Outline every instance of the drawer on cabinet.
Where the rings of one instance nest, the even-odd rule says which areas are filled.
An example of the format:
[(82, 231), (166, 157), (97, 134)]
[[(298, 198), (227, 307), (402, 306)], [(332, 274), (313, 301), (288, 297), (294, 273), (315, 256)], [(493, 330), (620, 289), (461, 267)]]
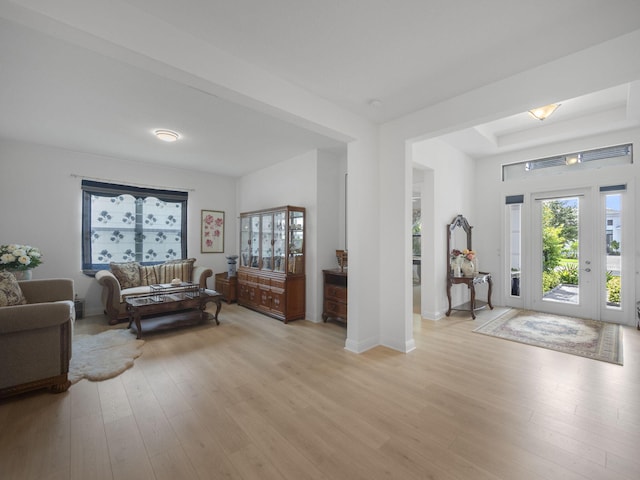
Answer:
[(325, 301), (325, 314), (329, 316), (341, 317), (347, 319), (347, 305), (343, 303), (331, 301)]
[(325, 293), (324, 291), (325, 298), (339, 300), (347, 302), (347, 288), (329, 284), (325, 286)]

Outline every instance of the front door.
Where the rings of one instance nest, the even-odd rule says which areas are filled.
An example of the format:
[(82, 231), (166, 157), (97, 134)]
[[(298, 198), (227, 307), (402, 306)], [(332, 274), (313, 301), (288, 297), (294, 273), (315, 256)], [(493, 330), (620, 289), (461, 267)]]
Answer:
[(595, 252), (595, 222), (597, 210), (591, 188), (559, 192), (545, 192), (532, 195), (532, 231), (531, 246), (532, 250), (530, 270), (532, 277), (528, 283), (531, 289), (529, 297), (531, 309), (550, 313), (587, 318), (599, 318), (600, 299), (598, 295), (599, 277), (603, 273), (598, 256)]
[(625, 228), (625, 221), (632, 212), (628, 204), (624, 209), (626, 190), (624, 184), (618, 186), (535, 193), (531, 195), (531, 238), (527, 244), (531, 253), (527, 268), (523, 269), (523, 282), (527, 289), (524, 300), (525, 308), (550, 313), (602, 320), (618, 323), (632, 323), (632, 300), (627, 293), (632, 290), (629, 273), (630, 263), (622, 258), (629, 258), (629, 249), (624, 247), (631, 245), (630, 228)]

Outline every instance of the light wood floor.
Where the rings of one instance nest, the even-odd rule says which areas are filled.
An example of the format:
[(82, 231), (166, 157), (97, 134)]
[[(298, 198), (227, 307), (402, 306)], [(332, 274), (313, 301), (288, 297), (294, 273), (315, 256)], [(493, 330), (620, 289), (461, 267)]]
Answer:
[[(95, 383), (83, 380), (64, 394), (37, 393), (0, 401), (0, 478), (5, 479), (293, 479), (511, 479), (640, 479), (640, 332), (625, 327), (623, 367), (471, 333), (484, 318), (452, 317), (437, 323), (415, 320), (416, 351), (406, 355), (381, 347), (357, 356), (344, 350), (345, 329), (339, 325), (296, 321), (288, 325), (236, 306), (223, 304), (220, 326), (211, 324), (147, 336), (144, 352), (133, 368), (111, 380)], [(76, 333), (93, 332), (105, 327), (94, 318), (78, 319)]]

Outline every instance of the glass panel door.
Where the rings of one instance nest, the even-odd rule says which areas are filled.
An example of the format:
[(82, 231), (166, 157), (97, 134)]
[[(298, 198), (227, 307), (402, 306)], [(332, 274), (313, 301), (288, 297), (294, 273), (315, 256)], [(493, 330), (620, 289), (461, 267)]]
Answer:
[(241, 217), (240, 236), (240, 266), (247, 267), (250, 265), (251, 253), (251, 218), (244, 216)]
[(304, 213), (296, 211), (289, 211), (289, 249), (288, 272), (294, 274), (304, 274)]
[(532, 303), (533, 309), (545, 312), (589, 318), (596, 318), (599, 303), (595, 291), (595, 281), (598, 269), (597, 257), (594, 253), (593, 242), (593, 220), (597, 212), (590, 197), (590, 191), (560, 192), (551, 195), (541, 194), (534, 196), (534, 202), (532, 256)]
[(273, 240), (274, 258), (274, 271), (281, 272), (285, 272), (285, 255), (286, 249), (285, 238), (286, 227), (285, 212), (278, 212), (274, 214), (274, 236)]
[(251, 250), (250, 267), (259, 268), (260, 258), (260, 245), (259, 241), (260, 235), (260, 216), (256, 215), (251, 217)]
[(262, 214), (262, 240), (261, 251), (262, 261), (261, 270), (273, 270), (273, 214)]

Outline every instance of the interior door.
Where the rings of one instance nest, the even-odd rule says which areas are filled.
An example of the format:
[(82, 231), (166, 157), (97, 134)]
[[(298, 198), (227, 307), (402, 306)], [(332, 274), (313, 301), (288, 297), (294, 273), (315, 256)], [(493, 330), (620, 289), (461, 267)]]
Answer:
[(595, 250), (595, 226), (599, 211), (592, 189), (579, 189), (563, 191), (532, 194), (532, 204), (531, 249), (529, 277), (525, 283), (529, 285), (528, 308), (549, 313), (595, 319), (599, 318), (601, 301), (598, 291), (600, 287), (600, 277), (605, 274), (600, 257)]

